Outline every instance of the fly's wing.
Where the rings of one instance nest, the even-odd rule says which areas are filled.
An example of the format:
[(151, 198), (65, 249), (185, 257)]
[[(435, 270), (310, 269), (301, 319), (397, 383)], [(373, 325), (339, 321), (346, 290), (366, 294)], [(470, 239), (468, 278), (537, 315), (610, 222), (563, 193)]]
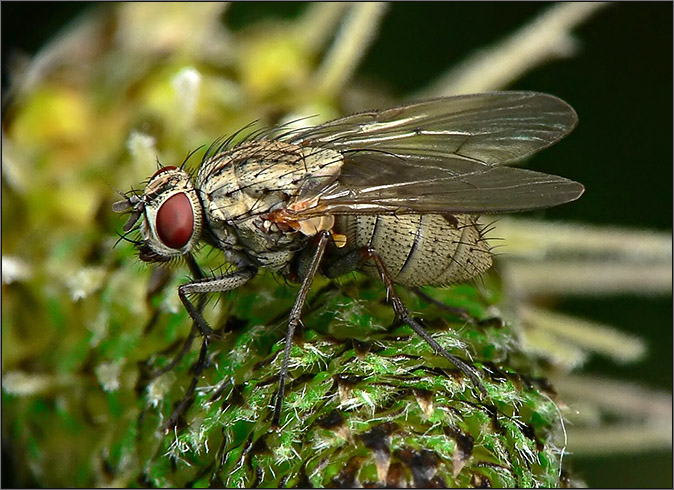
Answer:
[(577, 199), (585, 191), (581, 184), (561, 177), (518, 168), (485, 165), (477, 162), (450, 157), (436, 158), (430, 163), (426, 158), (410, 157), (403, 159), (393, 154), (360, 152), (346, 159), (337, 182), (322, 191), (316, 207), (304, 210), (307, 216), (327, 213), (332, 214), (443, 213), (461, 213), (470, 214), (516, 212), (551, 207)]
[(503, 92), (438, 99), (381, 111), (374, 111), (350, 116), (291, 135), (292, 142), (314, 147), (338, 150), (345, 158), (338, 181), (315, 192), (314, 196), (299, 196), (303, 201), (318, 197), (317, 205), (304, 208), (298, 215), (373, 213), (491, 213), (520, 211), (554, 206), (577, 199), (584, 190), (582, 185), (564, 178), (521, 169), (497, 166), (523, 158), (556, 142), (572, 129), (578, 119), (573, 109), (561, 100), (548, 95), (528, 92)]
[(571, 131), (577, 122), (577, 115), (569, 105), (554, 96), (532, 92), (495, 92), (482, 94), (456, 96), (425, 101), (378, 111), (370, 111), (349, 116), (288, 135), (287, 139), (293, 143), (330, 148), (342, 152), (361, 150), (382, 151), (395, 154), (403, 158), (408, 156), (445, 157), (450, 155), (496, 165), (512, 162), (526, 157), (555, 143)]

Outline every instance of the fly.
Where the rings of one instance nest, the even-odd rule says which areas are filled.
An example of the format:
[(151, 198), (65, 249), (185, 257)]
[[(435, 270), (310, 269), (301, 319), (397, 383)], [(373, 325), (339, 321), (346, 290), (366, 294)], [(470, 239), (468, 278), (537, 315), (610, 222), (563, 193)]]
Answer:
[[(178, 287), (179, 296), (207, 346), (212, 330), (192, 301), (193, 295), (227, 291), (240, 287), (265, 268), (302, 283), (290, 314), (272, 424), (279, 427), (292, 339), (314, 276), (319, 273), (332, 278), (357, 270), (381, 278), (397, 317), (464, 373), (484, 395), (485, 391), (473, 367), (438, 344), (418, 323), (396, 293), (395, 284), (406, 286), (441, 285), (470, 280), (491, 267), (491, 254), (478, 219), (479, 214), (515, 212), (551, 207), (578, 199), (585, 190), (581, 184), (564, 178), (523, 169), (502, 166), (522, 159), (557, 142), (576, 126), (577, 114), (567, 103), (553, 96), (531, 92), (498, 92), (436, 99), (351, 115), (314, 127), (257, 134), (236, 146), (214, 144), (206, 153), (195, 177), (178, 167), (161, 167), (150, 179), (142, 194), (131, 192), (113, 206), (114, 211), (132, 213), (123, 231), (140, 230), (141, 240), (135, 241), (141, 260), (159, 263), (183, 256), (196, 278)], [(191, 253), (200, 241), (220, 249), (235, 269), (218, 277), (202, 278)]]

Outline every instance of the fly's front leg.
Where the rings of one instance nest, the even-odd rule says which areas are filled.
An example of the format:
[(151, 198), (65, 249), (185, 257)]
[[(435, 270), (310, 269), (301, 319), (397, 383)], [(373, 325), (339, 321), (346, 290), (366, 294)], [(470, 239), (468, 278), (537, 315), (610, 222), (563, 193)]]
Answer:
[(223, 276), (212, 278), (201, 278), (179, 286), (178, 290), (179, 296), (188, 313), (201, 333), (205, 338), (209, 338), (213, 331), (201, 314), (202, 304), (201, 295), (199, 307), (196, 307), (190, 300), (188, 296), (192, 294), (204, 294), (216, 292), (224, 292), (233, 290), (243, 285), (255, 276), (258, 271), (252, 267), (243, 267)]
[(280, 419), (285, 389), (285, 384), (287, 376), (289, 359), (295, 329), (300, 322), (301, 312), (304, 305), (313, 280), (318, 270), (330, 236), (330, 231), (321, 231), (319, 237), (320, 237), (315, 252), (303, 278), (302, 283), (295, 302), (290, 312), (286, 337), (283, 360), (281, 370), (279, 377), (279, 384), (272, 423), (272, 427), (276, 428), (280, 428)]
[[(149, 379), (153, 379), (173, 369), (181, 360), (189, 350), (196, 335), (198, 329), (197, 325), (193, 321), (193, 325), (178, 354), (174, 357), (172, 361), (162, 368), (157, 369), (149, 374)], [(186, 254), (184, 258), (195, 281), (204, 278), (203, 273), (192, 254)], [(206, 297), (202, 295), (199, 299), (197, 307), (199, 311), (202, 311), (205, 304)]]
[[(193, 375), (191, 383), (182, 399), (177, 405), (162, 429), (166, 430), (178, 424), (179, 419), (191, 404), (193, 400), (192, 396), (196, 388), (200, 376), (207, 363), (208, 348), (210, 344), (210, 338), (213, 330), (204, 319), (201, 312), (204, 305), (203, 293), (224, 292), (238, 288), (254, 277), (257, 271), (254, 267), (237, 269), (229, 274), (214, 278), (201, 278), (186, 284), (179, 286), (179, 295), (198, 330), (202, 333), (203, 339), (198, 360), (193, 370)], [(195, 293), (203, 294), (199, 298), (198, 306), (195, 307), (187, 296)], [(194, 326), (188, 340), (190, 345), (194, 335)], [(195, 262), (189, 266), (194, 273)]]
[(425, 330), (413, 317), (410, 311), (404, 304), (396, 292), (393, 281), (381, 257), (373, 247), (368, 247), (362, 251), (365, 258), (371, 258), (375, 263), (380, 273), (380, 277), (387, 291), (388, 296), (396, 315), (400, 320), (408, 325), (430, 345), (435, 350), (437, 354), (441, 355), (454, 364), (463, 374), (467, 376), (486, 398), (487, 392), (473, 368), (460, 358), (448, 352), (430, 335)]

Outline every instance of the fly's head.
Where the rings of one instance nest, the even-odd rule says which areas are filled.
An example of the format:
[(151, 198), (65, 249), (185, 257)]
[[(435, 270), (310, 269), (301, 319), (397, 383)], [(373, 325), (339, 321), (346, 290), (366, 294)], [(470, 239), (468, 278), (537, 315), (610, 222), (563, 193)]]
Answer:
[[(202, 205), (188, 173), (179, 168), (168, 166), (160, 169), (151, 177), (142, 195), (133, 194), (125, 196), (125, 200), (113, 204), (113, 210), (117, 212), (130, 212), (131, 214), (123, 229), (126, 234), (137, 229), (142, 238), (133, 242), (138, 249), (141, 260), (152, 262), (166, 262), (190, 252), (200, 239), (202, 227)], [(136, 223), (142, 219), (136, 228)]]

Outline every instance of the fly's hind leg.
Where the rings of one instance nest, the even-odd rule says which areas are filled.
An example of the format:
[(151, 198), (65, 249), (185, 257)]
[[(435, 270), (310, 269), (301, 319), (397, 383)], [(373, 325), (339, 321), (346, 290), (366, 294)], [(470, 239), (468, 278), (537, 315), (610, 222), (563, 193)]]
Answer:
[[(355, 249), (331, 262), (324, 270), (326, 277), (334, 278), (346, 274), (355, 270), (366, 260), (370, 257), (366, 249), (364, 250)], [(464, 320), (472, 322), (475, 321), (464, 308), (457, 308), (446, 305), (441, 302), (436, 300), (417, 287), (409, 289), (427, 302), (432, 303), (444, 310)]]
[(400, 320), (408, 325), (430, 345), (434, 349), (436, 353), (446, 358), (451, 362), (465, 375), (466, 375), (486, 398), (487, 392), (475, 371), (473, 367), (458, 357), (448, 352), (430, 335), (425, 330), (413, 317), (410, 311), (404, 304), (396, 292), (393, 281), (381, 257), (374, 248), (369, 247), (364, 251), (366, 256), (374, 261), (378, 269), (393, 308), (397, 316)]
[(366, 247), (359, 250), (354, 250), (331, 264), (325, 271), (326, 277), (335, 277), (355, 269), (367, 259), (373, 260), (378, 270), (397, 318), (408, 325), (430, 345), (438, 355), (442, 355), (458, 368), (463, 374), (469, 378), (475, 387), (486, 397), (487, 393), (474, 368), (460, 358), (448, 352), (431, 336), (425, 330), (413, 317), (410, 311), (404, 304), (396, 292), (393, 281), (381, 257), (373, 247)]
[(434, 304), (437, 307), (445, 311), (466, 321), (473, 323), (475, 322), (475, 319), (470, 315), (466, 309), (459, 307), (455, 307), (447, 305), (442, 302), (437, 300), (423, 291), (418, 287), (414, 287), (416, 288), (411, 288), (411, 291), (428, 303)]

